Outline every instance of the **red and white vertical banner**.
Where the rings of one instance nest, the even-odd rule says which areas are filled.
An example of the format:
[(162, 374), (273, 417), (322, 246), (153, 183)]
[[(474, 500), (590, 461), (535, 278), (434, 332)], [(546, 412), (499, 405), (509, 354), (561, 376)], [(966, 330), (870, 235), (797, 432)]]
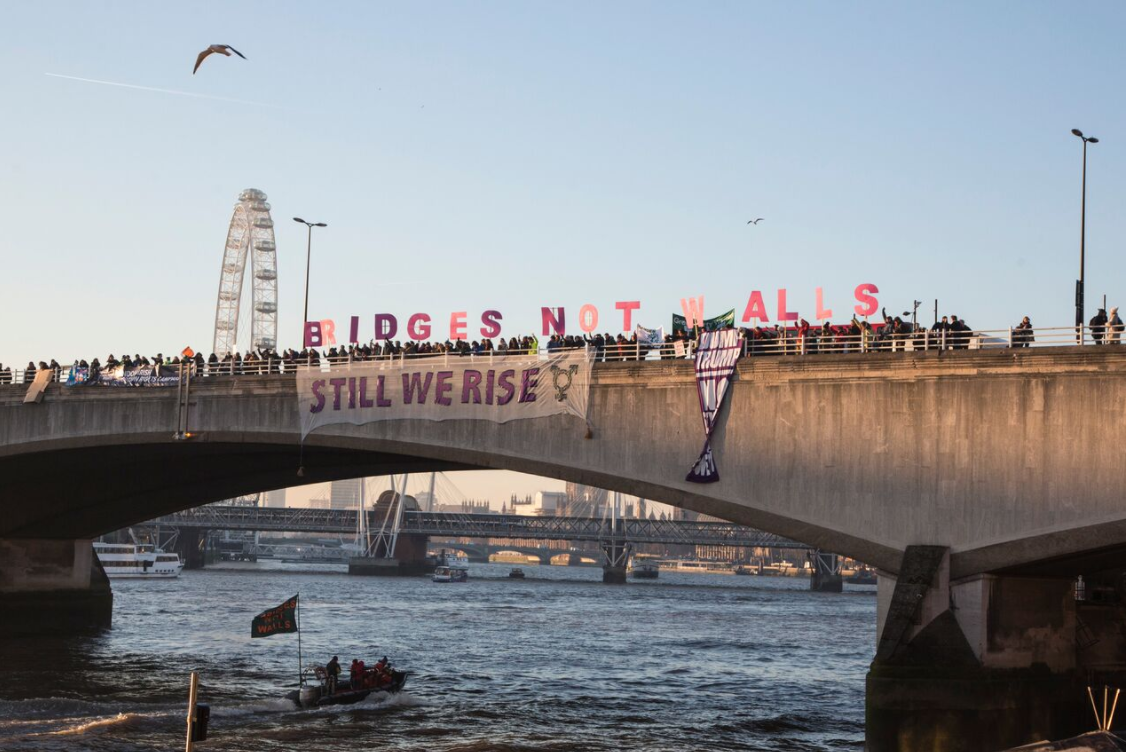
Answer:
[(717, 331), (706, 331), (701, 334), (695, 354), (695, 373), (705, 435), (705, 443), (700, 456), (686, 477), (686, 481), (698, 483), (712, 483), (720, 479), (710, 444), (710, 439), (721, 407), (741, 352), (741, 346), (738, 329), (725, 329)]

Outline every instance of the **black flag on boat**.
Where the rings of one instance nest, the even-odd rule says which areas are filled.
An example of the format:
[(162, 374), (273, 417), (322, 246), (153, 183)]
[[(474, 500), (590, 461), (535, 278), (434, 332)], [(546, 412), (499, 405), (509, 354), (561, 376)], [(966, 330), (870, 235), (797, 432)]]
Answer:
[(298, 631), (296, 612), (298, 601), (298, 594), (278, 606), (263, 612), (254, 618), (252, 622), (252, 638), (265, 637), (281, 633), (292, 633)]
[(733, 329), (701, 332), (698, 348), (695, 353), (695, 372), (702, 417), (705, 431), (705, 444), (700, 456), (686, 477), (687, 482), (709, 483), (719, 481), (718, 471), (710, 444), (710, 439), (737, 361), (741, 353), (738, 330)]

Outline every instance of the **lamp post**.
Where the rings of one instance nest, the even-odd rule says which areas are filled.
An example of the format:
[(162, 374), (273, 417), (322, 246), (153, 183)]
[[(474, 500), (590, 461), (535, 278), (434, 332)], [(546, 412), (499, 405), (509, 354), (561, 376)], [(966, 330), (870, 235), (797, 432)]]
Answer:
[(327, 227), (326, 223), (316, 223), (308, 222), (301, 218), (295, 217), (293, 221), (304, 224), (308, 227), (307, 262), (304, 302), (304, 311), (302, 325), (302, 335), (301, 340), (303, 348), (306, 346), (305, 339), (305, 330), (308, 319), (308, 299), (311, 253), (311, 236), (313, 227)]
[(1085, 258), (1085, 205), (1087, 149), (1088, 143), (1098, 143), (1099, 139), (1095, 137), (1087, 137), (1078, 129), (1072, 129), (1071, 133), (1083, 141), (1082, 197), (1081, 202), (1081, 233), (1079, 278), (1076, 285), (1076, 323), (1078, 339), (1081, 345), (1083, 341), (1083, 329), (1085, 318), (1084, 306), (1085, 301), (1084, 286)]

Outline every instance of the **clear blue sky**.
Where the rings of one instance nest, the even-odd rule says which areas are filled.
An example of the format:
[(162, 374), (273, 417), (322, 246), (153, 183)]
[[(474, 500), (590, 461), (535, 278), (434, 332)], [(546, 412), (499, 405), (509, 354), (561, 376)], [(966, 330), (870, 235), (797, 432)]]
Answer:
[[(452, 310), (501, 309), (508, 334), (535, 328), (540, 305), (598, 305), (607, 327), (615, 299), (641, 299), (640, 324), (665, 325), (682, 295), (705, 294), (709, 313), (743, 306), (751, 289), (790, 288), (791, 306), (812, 317), (812, 290), (820, 284), (841, 319), (857, 283), (875, 281), (889, 310), (902, 311), (915, 297), (982, 328), (1007, 326), (1028, 313), (1038, 326), (1069, 324), (1078, 264), (1080, 144), (1068, 131), (1076, 126), (1103, 140), (1091, 148), (1088, 190), (1088, 316), (1103, 293), (1122, 303), (1126, 220), (1126, 104), (1121, 96), (1126, 6), (1112, 2), (875, 3), (203, 3), (187, 4), (10, 3), (3, 9), (7, 43), (0, 51), (0, 237), (1, 363), (22, 366), (26, 361), (210, 348), (220, 262), (230, 210), (240, 190), (253, 186), (268, 192), (278, 227), (282, 347), (298, 341), (305, 233), (292, 216), (330, 223), (315, 240), (310, 305), (313, 318), (427, 311), (442, 320)], [(250, 59), (211, 57), (193, 77), (194, 56), (209, 43), (231, 43)], [(48, 78), (47, 73), (189, 92), (243, 103)]]

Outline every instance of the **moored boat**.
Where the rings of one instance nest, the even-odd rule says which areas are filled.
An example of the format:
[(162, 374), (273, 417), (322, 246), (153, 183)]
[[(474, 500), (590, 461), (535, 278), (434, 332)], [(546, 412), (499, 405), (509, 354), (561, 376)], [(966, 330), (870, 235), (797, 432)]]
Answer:
[(449, 582), (467, 582), (468, 578), (468, 570), (456, 567), (440, 566), (434, 569), (432, 576), (432, 581), (444, 583)]
[(134, 578), (139, 579), (169, 579), (179, 577), (184, 566), (177, 553), (166, 553), (149, 544), (117, 544), (94, 542), (93, 548), (107, 576), (112, 579)]
[(627, 575), (637, 579), (657, 579), (659, 575), (659, 567), (657, 563), (649, 560), (631, 557), (628, 563), (627, 570)]
[(872, 569), (862, 567), (857, 569), (854, 574), (844, 579), (847, 584), (859, 585), (878, 585), (877, 574)]

